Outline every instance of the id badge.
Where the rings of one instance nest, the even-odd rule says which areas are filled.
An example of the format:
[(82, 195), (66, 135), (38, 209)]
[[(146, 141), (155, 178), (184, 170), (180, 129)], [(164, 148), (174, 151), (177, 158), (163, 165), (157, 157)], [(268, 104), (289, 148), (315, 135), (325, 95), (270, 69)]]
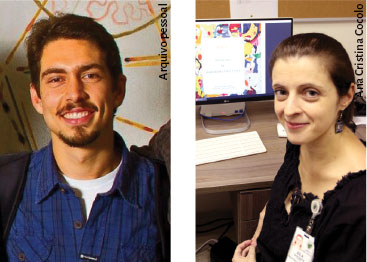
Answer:
[(314, 237), (313, 237), (305, 232), (299, 227), (297, 227), (292, 240), (288, 253), (287, 257), (286, 262), (309, 262), (313, 261), (314, 249)]

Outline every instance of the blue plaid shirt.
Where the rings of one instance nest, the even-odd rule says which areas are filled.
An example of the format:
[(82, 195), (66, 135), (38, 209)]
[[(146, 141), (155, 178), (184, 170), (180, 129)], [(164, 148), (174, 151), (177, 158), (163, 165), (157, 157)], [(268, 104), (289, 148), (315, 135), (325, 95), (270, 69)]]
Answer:
[(155, 215), (154, 200), (154, 166), (150, 161), (137, 155), (133, 152), (129, 152), (120, 136), (115, 135), (116, 146), (122, 147), (123, 162), (117, 174), (111, 190), (103, 194), (98, 194), (93, 204), (88, 220), (84, 218), (81, 204), (71, 188), (60, 180), (52, 151), (51, 143), (46, 147), (32, 154), (23, 197), (16, 214), (7, 242), (7, 252), (10, 262), (21, 261), (29, 261), (33, 262), (44, 261), (66, 262), (97, 261), (111, 262), (116, 261), (156, 261), (159, 239)]

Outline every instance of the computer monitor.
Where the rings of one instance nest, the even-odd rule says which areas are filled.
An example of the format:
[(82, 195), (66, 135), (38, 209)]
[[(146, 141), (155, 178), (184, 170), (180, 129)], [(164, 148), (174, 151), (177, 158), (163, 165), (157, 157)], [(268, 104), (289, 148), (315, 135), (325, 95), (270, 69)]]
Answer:
[[(196, 23), (195, 73), (196, 77), (196, 104), (202, 107), (200, 112), (203, 117), (212, 117), (227, 115), (245, 114), (245, 101), (273, 99), (273, 93), (270, 75), (268, 70), (271, 53), (282, 40), (292, 35), (293, 29), (293, 22), (292, 18), (278, 18), (274, 19), (243, 19), (197, 20)], [(247, 128), (250, 125), (248, 120)]]

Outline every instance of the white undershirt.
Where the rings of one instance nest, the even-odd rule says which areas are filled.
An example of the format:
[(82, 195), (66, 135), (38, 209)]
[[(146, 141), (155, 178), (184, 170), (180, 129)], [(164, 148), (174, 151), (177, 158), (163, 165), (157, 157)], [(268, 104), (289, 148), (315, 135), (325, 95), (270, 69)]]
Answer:
[(108, 192), (112, 187), (114, 181), (118, 171), (121, 165), (122, 160), (115, 169), (109, 173), (99, 178), (95, 179), (85, 180), (73, 179), (63, 174), (62, 173), (63, 177), (68, 185), (74, 190), (76, 196), (80, 198), (85, 217), (88, 219), (93, 203), (97, 195)]

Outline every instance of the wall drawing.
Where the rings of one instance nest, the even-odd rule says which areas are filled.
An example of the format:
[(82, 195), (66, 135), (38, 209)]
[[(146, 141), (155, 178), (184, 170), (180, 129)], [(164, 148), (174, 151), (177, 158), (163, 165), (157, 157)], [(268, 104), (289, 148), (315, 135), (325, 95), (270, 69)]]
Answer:
[[(114, 37), (119, 46), (123, 67), (123, 71), (127, 78), (127, 94), (124, 102), (117, 112), (115, 120), (115, 129), (123, 135), (128, 145), (136, 144), (141, 145), (146, 144), (150, 138), (170, 117), (170, 82), (169, 78), (170, 50), (170, 30), (169, 26), (170, 6), (170, 1), (138, 0), (129, 1), (103, 0), (74, 1), (66, 0), (31, 0), (26, 1), (2, 1), (0, 13), (0, 31), (6, 36), (0, 40), (0, 124), (0, 153), (30, 150), (36, 150), (45, 145), (49, 139), (47, 130), (41, 118), (33, 109), (28, 94), (30, 77), (26, 59), (24, 42), (34, 23), (38, 19), (60, 13), (72, 13), (92, 17), (104, 26)], [(163, 57), (165, 74), (162, 79), (162, 65)], [(161, 53), (163, 45), (165, 52)], [(165, 17), (165, 24), (161, 23)]]

